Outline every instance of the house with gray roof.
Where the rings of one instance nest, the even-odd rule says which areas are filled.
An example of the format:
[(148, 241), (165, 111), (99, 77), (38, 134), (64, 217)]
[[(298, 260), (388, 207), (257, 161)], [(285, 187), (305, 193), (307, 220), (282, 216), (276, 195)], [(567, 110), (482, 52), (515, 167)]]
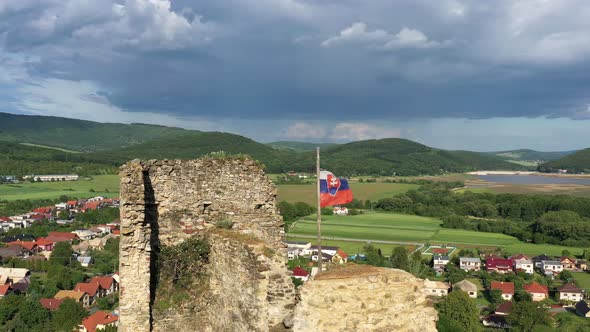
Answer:
[(459, 262), (460, 260), (460, 269), (464, 270), (465, 271), (479, 271), (481, 267), (481, 259), (479, 258), (465, 257), (460, 257)]

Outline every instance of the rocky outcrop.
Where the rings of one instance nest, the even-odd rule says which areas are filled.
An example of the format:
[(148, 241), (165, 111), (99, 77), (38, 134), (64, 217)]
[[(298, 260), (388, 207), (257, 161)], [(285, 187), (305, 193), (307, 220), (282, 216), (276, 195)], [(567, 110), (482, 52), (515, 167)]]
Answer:
[(300, 289), (301, 302), (297, 306), (294, 313), (294, 325), (293, 330), (298, 332), (309, 331), (373, 331), (436, 332), (437, 312), (428, 301), (422, 292), (425, 282), (402, 270), (380, 268), (369, 266), (351, 264), (343, 268), (323, 273), (314, 280), (303, 285)]

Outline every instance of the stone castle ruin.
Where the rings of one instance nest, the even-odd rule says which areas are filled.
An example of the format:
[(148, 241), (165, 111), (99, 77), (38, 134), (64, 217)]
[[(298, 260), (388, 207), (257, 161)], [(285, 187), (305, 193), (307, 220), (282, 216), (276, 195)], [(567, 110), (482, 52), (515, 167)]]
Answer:
[[(421, 290), (422, 281), (403, 271), (360, 266), (346, 267), (339, 271), (329, 272), (317, 279), (306, 283), (298, 296), (286, 266), (286, 247), (283, 241), (283, 223), (276, 207), (276, 187), (265, 175), (260, 164), (248, 158), (222, 157), (187, 161), (171, 160), (131, 161), (120, 168), (121, 187), (120, 310), (119, 331), (283, 331), (287, 329), (298, 331), (372, 331), (435, 331), (436, 312), (427, 302)], [(178, 251), (183, 248), (173, 262), (184, 262), (181, 266), (202, 267), (203, 273), (170, 279), (165, 276), (176, 276), (183, 272), (180, 267), (175, 273), (161, 268), (165, 253)], [(190, 262), (190, 250), (183, 246), (192, 242), (208, 247), (202, 262)], [(188, 288), (176, 289), (173, 283), (191, 278)], [(299, 305), (296, 296), (301, 298)]]

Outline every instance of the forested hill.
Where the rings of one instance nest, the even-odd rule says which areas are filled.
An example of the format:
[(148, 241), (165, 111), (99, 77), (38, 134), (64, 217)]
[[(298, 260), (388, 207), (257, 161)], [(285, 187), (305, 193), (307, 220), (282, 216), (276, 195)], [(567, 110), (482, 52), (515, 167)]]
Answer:
[(0, 112), (0, 140), (22, 143), (31, 143), (85, 152), (120, 148), (153, 140), (185, 134), (190, 131), (184, 129), (154, 125), (140, 124), (129, 124), (101, 123), (89, 121), (56, 117), (42, 116), (17, 115)]
[(551, 161), (543, 164), (538, 167), (539, 171), (544, 172), (554, 172), (560, 169), (566, 169), (570, 173), (590, 173), (590, 148), (581, 150), (557, 160)]
[(489, 152), (506, 160), (527, 161), (550, 161), (559, 159), (571, 154), (576, 151), (569, 151), (547, 152), (538, 151), (527, 149), (517, 149), (519, 150), (514, 150), (494, 152)]
[(233, 134), (218, 132), (192, 132), (184, 135), (152, 141), (120, 149), (92, 153), (85, 155), (87, 159), (94, 162), (100, 162), (104, 161), (119, 165), (134, 158), (145, 159), (171, 159), (175, 158), (184, 159), (192, 159), (200, 157), (212, 152), (218, 152), (222, 151), (228, 154), (247, 154), (265, 164), (268, 172), (279, 173), (289, 170), (289, 160), (297, 154), (286, 151), (278, 150), (264, 144), (256, 142), (248, 138)]
[[(507, 162), (498, 157), (476, 152), (462, 151), (449, 151), (432, 148), (406, 139), (390, 138), (391, 139), (368, 140), (344, 144), (323, 150), (321, 157), (322, 167), (342, 175), (372, 174), (385, 175), (407, 175), (440, 174), (446, 172), (462, 172), (485, 169), (490, 170), (521, 170), (522, 166)], [(297, 160), (297, 168), (300, 169), (313, 164), (314, 153), (308, 153)]]
[(303, 151), (314, 151), (319, 146), (322, 150), (328, 148), (337, 146), (339, 144), (331, 143), (311, 143), (307, 142), (289, 141), (276, 141), (278, 142), (265, 143), (268, 145), (276, 149), (280, 149), (291, 150), (302, 152)]
[(13, 176), (20, 176), (32, 174), (66, 174), (73, 173), (81, 175), (87, 175), (109, 173), (115, 173), (117, 169), (115, 165), (111, 164), (97, 163), (88, 162), (81, 153), (71, 153), (50, 148), (23, 145), (18, 143), (8, 142), (0, 140), (0, 176), (12, 175)]

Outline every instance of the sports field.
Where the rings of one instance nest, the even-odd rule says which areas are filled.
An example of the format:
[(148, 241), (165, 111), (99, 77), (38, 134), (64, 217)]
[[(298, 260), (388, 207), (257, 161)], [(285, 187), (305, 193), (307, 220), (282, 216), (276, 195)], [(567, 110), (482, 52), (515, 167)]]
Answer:
[(57, 198), (63, 195), (74, 197), (87, 197), (96, 196), (115, 197), (119, 195), (119, 179), (117, 175), (98, 175), (88, 179), (81, 179), (77, 181), (50, 182), (38, 183), (31, 183), (25, 182), (17, 184), (8, 184), (0, 185), (0, 200), (37, 199), (44, 199)]
[[(359, 183), (351, 182), (349, 185), (353, 193), (354, 198), (364, 201), (368, 199), (374, 202), (375, 201), (384, 198), (393, 196), (397, 194), (406, 192), (409, 190), (419, 188), (419, 185), (412, 184), (390, 183)], [(300, 201), (316, 206), (316, 187), (314, 183), (309, 185), (278, 185), (278, 201), (284, 200), (292, 203)]]
[[(521, 242), (516, 238), (503, 234), (441, 228), (439, 219), (391, 213), (367, 213), (362, 215), (350, 216), (324, 216), (322, 222), (322, 237), (337, 245), (350, 246), (345, 239), (353, 239), (361, 241), (360, 248), (368, 241), (380, 241), (393, 242), (385, 244), (387, 249), (397, 246), (394, 242), (428, 243), (432, 244), (455, 245), (461, 248), (488, 248), (501, 247), (514, 254), (519, 253), (535, 256), (543, 253), (556, 256), (561, 255), (562, 250), (567, 249), (574, 255), (582, 254), (583, 248), (567, 247), (552, 245), (539, 245)], [(308, 217), (296, 222), (289, 231), (288, 235), (290, 239), (299, 236), (316, 236), (316, 222), (314, 217)], [(312, 238), (306, 238), (310, 242), (315, 243)], [(385, 245), (375, 243), (376, 246)]]

